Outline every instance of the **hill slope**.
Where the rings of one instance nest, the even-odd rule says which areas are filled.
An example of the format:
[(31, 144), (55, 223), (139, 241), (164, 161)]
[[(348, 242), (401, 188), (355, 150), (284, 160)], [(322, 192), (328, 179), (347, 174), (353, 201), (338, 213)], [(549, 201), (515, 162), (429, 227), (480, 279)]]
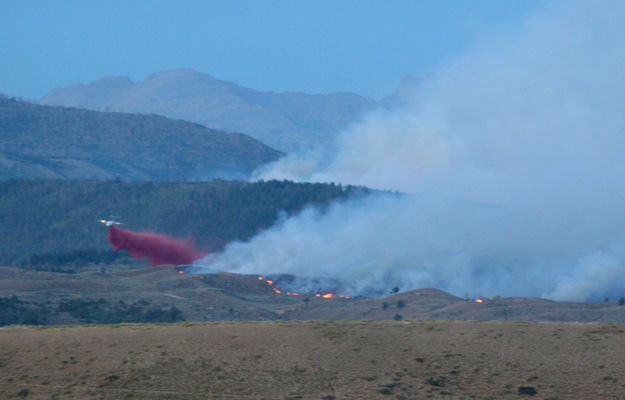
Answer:
[(41, 261), (54, 264), (56, 255), (82, 249), (108, 250), (107, 229), (96, 220), (113, 215), (120, 216), (128, 229), (143, 231), (150, 230), (184, 238), (193, 238), (201, 250), (209, 251), (219, 249), (231, 240), (246, 240), (262, 229), (268, 228), (278, 220), (280, 213), (294, 213), (308, 205), (324, 206), (335, 199), (345, 198), (362, 190), (354, 187), (343, 187), (332, 184), (314, 184), (272, 181), (251, 183), (238, 181), (188, 182), (125, 182), (90, 180), (38, 180), (0, 180), (0, 263), (7, 264), (33, 261), (33, 255)]
[(325, 95), (313, 95), (291, 92), (284, 93), (264, 92), (242, 87), (234, 83), (222, 81), (188, 68), (157, 73), (149, 76), (143, 81), (134, 83), (127, 77), (108, 77), (86, 85), (82, 84), (53, 90), (41, 100), (43, 104), (72, 106), (103, 111), (108, 110), (157, 114), (197, 122), (203, 125), (231, 132), (244, 132), (275, 148), (285, 151), (291, 151), (312, 146), (327, 144), (337, 132), (366, 112), (376, 107), (375, 101), (352, 93), (336, 93)]
[[(279, 285), (273, 286), (255, 276), (226, 273), (210, 274), (178, 274), (172, 266), (159, 266), (120, 271), (108, 266), (108, 272), (87, 272), (75, 274), (65, 274), (0, 267), (0, 318), (14, 313), (13, 319), (3, 323), (72, 324), (141, 321), (146, 317), (139, 308), (147, 310), (178, 310), (177, 317), (186, 321), (313, 320), (386, 320), (401, 319), (424, 320), (477, 320), (540, 321), (612, 321), (625, 322), (625, 307), (614, 301), (605, 303), (584, 303), (558, 302), (535, 298), (499, 298), (482, 304), (456, 297), (436, 289), (418, 289), (382, 298), (322, 298), (310, 294), (294, 296), (275, 293), (273, 287), (285, 289)], [(158, 320), (171, 321), (161, 314)], [(10, 297), (15, 295), (17, 299), (11, 302)], [(121, 308), (117, 304), (128, 305)], [(38, 319), (24, 320), (29, 317)]]
[(215, 177), (245, 177), (256, 168), (280, 157), (281, 153), (244, 134), (231, 134), (209, 129), (194, 123), (172, 120), (161, 116), (98, 112), (71, 108), (43, 106), (14, 100), (0, 96), (0, 179), (13, 178), (48, 177), (73, 178), (121, 178), (131, 180), (169, 180), (208, 179)]

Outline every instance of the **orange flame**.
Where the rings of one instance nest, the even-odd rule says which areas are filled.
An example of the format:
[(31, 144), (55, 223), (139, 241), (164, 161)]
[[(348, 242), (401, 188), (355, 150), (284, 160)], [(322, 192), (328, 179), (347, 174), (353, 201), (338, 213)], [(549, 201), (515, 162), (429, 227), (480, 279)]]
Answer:
[(489, 302), (494, 300), (499, 297), (490, 297), (488, 298), (477, 298), (472, 300), (468, 300), (469, 302), (482, 303)]
[[(267, 282), (268, 285), (272, 286), (273, 291), (278, 294), (284, 294), (290, 296), (300, 296), (304, 294), (293, 292), (284, 292), (273, 286), (273, 281), (260, 276), (257, 277), (258, 280)], [(344, 295), (337, 295), (333, 293), (317, 293), (313, 296), (322, 298), (329, 299), (337, 297), (342, 298), (348, 299), (351, 297)]]

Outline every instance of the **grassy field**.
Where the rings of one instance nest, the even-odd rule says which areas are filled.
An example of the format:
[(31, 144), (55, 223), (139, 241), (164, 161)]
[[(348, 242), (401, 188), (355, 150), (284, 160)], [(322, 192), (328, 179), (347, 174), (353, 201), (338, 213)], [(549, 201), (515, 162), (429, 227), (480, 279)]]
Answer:
[(508, 399), (513, 398), (564, 399), (622, 399), (625, 392), (625, 324), (597, 323), (415, 321), (294, 322), (191, 323), (56, 327), (3, 327), (0, 331), (0, 396), (7, 399), (276, 399)]

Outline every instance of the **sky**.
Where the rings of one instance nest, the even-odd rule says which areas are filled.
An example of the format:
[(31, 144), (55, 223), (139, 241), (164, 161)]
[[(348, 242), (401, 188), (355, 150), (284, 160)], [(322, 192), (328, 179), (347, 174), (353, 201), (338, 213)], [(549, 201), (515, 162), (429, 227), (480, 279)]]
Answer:
[(405, 75), (425, 77), (449, 57), (479, 41), (520, 23), (543, 5), (537, 0), (512, 1), (486, 0), (429, 1), (310, 0), (290, 1), (167, 1), (162, 0), (106, 1), (64, 1), (0, 0), (0, 14), (2, 61), (0, 65), (0, 92), (30, 99), (38, 99), (54, 88), (89, 82), (108, 76), (119, 75), (138, 81), (153, 73), (176, 68), (189, 68), (254, 89), (280, 92), (295, 91), (310, 93), (353, 92), (378, 99), (390, 93)]

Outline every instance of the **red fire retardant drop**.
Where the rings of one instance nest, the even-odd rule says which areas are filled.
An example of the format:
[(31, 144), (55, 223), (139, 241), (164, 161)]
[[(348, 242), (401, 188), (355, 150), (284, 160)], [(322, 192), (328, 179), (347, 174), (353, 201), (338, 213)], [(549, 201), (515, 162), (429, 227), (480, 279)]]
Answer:
[(109, 240), (115, 251), (125, 250), (133, 257), (139, 259), (148, 259), (151, 265), (170, 264), (190, 264), (204, 255), (193, 248), (190, 243), (175, 239), (168, 236), (154, 233), (137, 233), (114, 226), (109, 226)]

